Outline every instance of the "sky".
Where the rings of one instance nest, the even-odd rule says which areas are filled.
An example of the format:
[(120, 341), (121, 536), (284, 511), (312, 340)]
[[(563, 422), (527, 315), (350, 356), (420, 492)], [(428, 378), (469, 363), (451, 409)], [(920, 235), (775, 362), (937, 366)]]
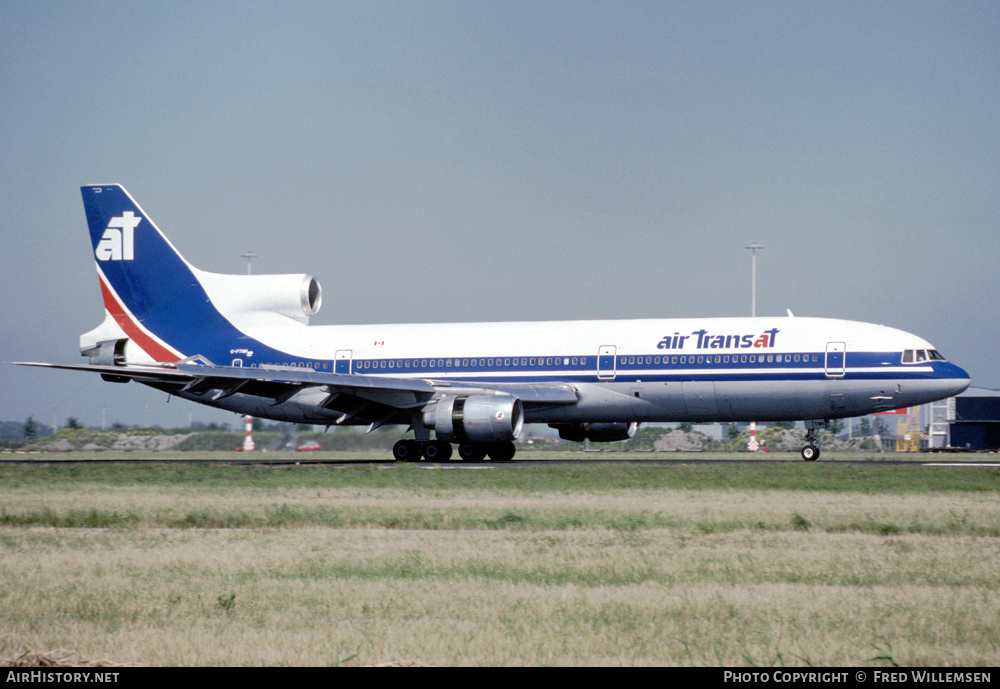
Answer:
[[(820, 316), (882, 323), (921, 335), (971, 374), (974, 385), (1000, 389), (996, 360), (1000, 176), (1000, 3), (988, 2), (609, 1), (142, 2), (6, 0), (0, 4), (0, 310), (0, 361), (81, 362), (78, 336), (101, 323), (103, 313), (79, 186), (121, 182), (193, 265), (212, 272), (245, 273), (244, 252), (254, 251), (254, 273), (310, 273), (323, 284), (325, 302), (314, 324), (749, 316), (752, 242), (765, 246), (757, 254), (757, 315)], [(115, 386), (89, 374), (0, 365), (0, 420), (178, 426), (193, 422), (239, 422), (238, 418), (133, 383)]]

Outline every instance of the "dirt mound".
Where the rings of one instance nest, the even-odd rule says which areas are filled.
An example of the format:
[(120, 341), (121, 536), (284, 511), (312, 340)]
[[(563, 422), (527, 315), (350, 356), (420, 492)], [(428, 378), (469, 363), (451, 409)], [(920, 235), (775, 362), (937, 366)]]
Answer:
[(660, 436), (654, 443), (654, 449), (658, 451), (682, 452), (687, 451), (691, 451), (704, 449), (707, 439), (705, 436), (699, 433), (687, 432), (679, 429), (675, 429)]
[(68, 439), (63, 438), (53, 442), (51, 442), (41, 446), (40, 450), (47, 452), (71, 452), (75, 449)]
[(104, 660), (93, 661), (82, 659), (77, 652), (61, 650), (45, 652), (28, 651), (14, 658), (0, 659), (0, 667), (109, 667), (122, 666), (122, 664)]
[(193, 434), (161, 435), (136, 435), (120, 434), (110, 449), (117, 451), (142, 451), (153, 452), (174, 450), (185, 440)]

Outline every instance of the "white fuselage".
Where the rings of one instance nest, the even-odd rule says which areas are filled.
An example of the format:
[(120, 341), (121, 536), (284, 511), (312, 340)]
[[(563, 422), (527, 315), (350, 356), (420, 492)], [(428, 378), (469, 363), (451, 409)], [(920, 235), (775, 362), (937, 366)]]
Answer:
[[(220, 350), (204, 354), (216, 364), (249, 367), (276, 365), (347, 374), (418, 379), (453, 385), (566, 383), (575, 387), (579, 403), (527, 409), (525, 422), (706, 421), (781, 420), (846, 417), (917, 404), (958, 393), (968, 385), (967, 374), (945, 361), (902, 362), (904, 351), (933, 351), (924, 339), (891, 327), (842, 320), (789, 317), (480, 323), (308, 326), (287, 321), (279, 327), (234, 323), (249, 338), (243, 343), (220, 343)], [(246, 409), (260, 404), (237, 395), (223, 400), (220, 406), (242, 412), (275, 414), (276, 408)], [(304, 399), (286, 402), (288, 418), (297, 418), (312, 401)], [(315, 409), (307, 416), (316, 421)]]

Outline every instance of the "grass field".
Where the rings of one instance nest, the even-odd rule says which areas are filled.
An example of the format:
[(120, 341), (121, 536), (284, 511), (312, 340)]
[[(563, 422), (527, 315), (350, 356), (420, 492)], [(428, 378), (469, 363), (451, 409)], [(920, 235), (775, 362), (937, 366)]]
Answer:
[(678, 466), (597, 463), (572, 466), (296, 466), (54, 465), (0, 466), (0, 659), (31, 650), (71, 649), (84, 659), (159, 665), (356, 665), (408, 660), (447, 665), (1000, 665), (1000, 508), (1000, 469), (791, 462)]

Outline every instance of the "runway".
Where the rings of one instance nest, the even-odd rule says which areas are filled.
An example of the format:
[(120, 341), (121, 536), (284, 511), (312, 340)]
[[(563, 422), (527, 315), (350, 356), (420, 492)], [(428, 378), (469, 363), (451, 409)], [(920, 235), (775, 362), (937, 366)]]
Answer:
[(322, 457), (294, 458), (268, 458), (264, 455), (232, 458), (215, 458), (199, 456), (156, 459), (145, 457), (130, 458), (125, 456), (86, 458), (12, 454), (0, 459), (0, 465), (49, 465), (54, 466), (91, 465), (228, 466), (264, 466), (287, 467), (294, 466), (375, 467), (388, 468), (410, 466), (433, 469), (458, 468), (530, 469), (557, 466), (582, 466), (600, 464), (614, 464), (648, 466), (712, 466), (805, 464), (817, 466), (832, 465), (1000, 468), (1000, 461), (931, 461), (927, 459), (902, 460), (898, 459), (844, 459), (840, 457), (806, 462), (791, 455), (786, 458), (751, 458), (727, 459), (709, 456), (701, 457), (695, 452), (672, 458), (633, 458), (629, 457), (545, 459), (523, 458), (505, 462), (498, 462), (487, 460), (476, 462), (462, 461), (432, 462), (428, 461), (400, 462), (385, 458), (359, 459), (346, 459)]

